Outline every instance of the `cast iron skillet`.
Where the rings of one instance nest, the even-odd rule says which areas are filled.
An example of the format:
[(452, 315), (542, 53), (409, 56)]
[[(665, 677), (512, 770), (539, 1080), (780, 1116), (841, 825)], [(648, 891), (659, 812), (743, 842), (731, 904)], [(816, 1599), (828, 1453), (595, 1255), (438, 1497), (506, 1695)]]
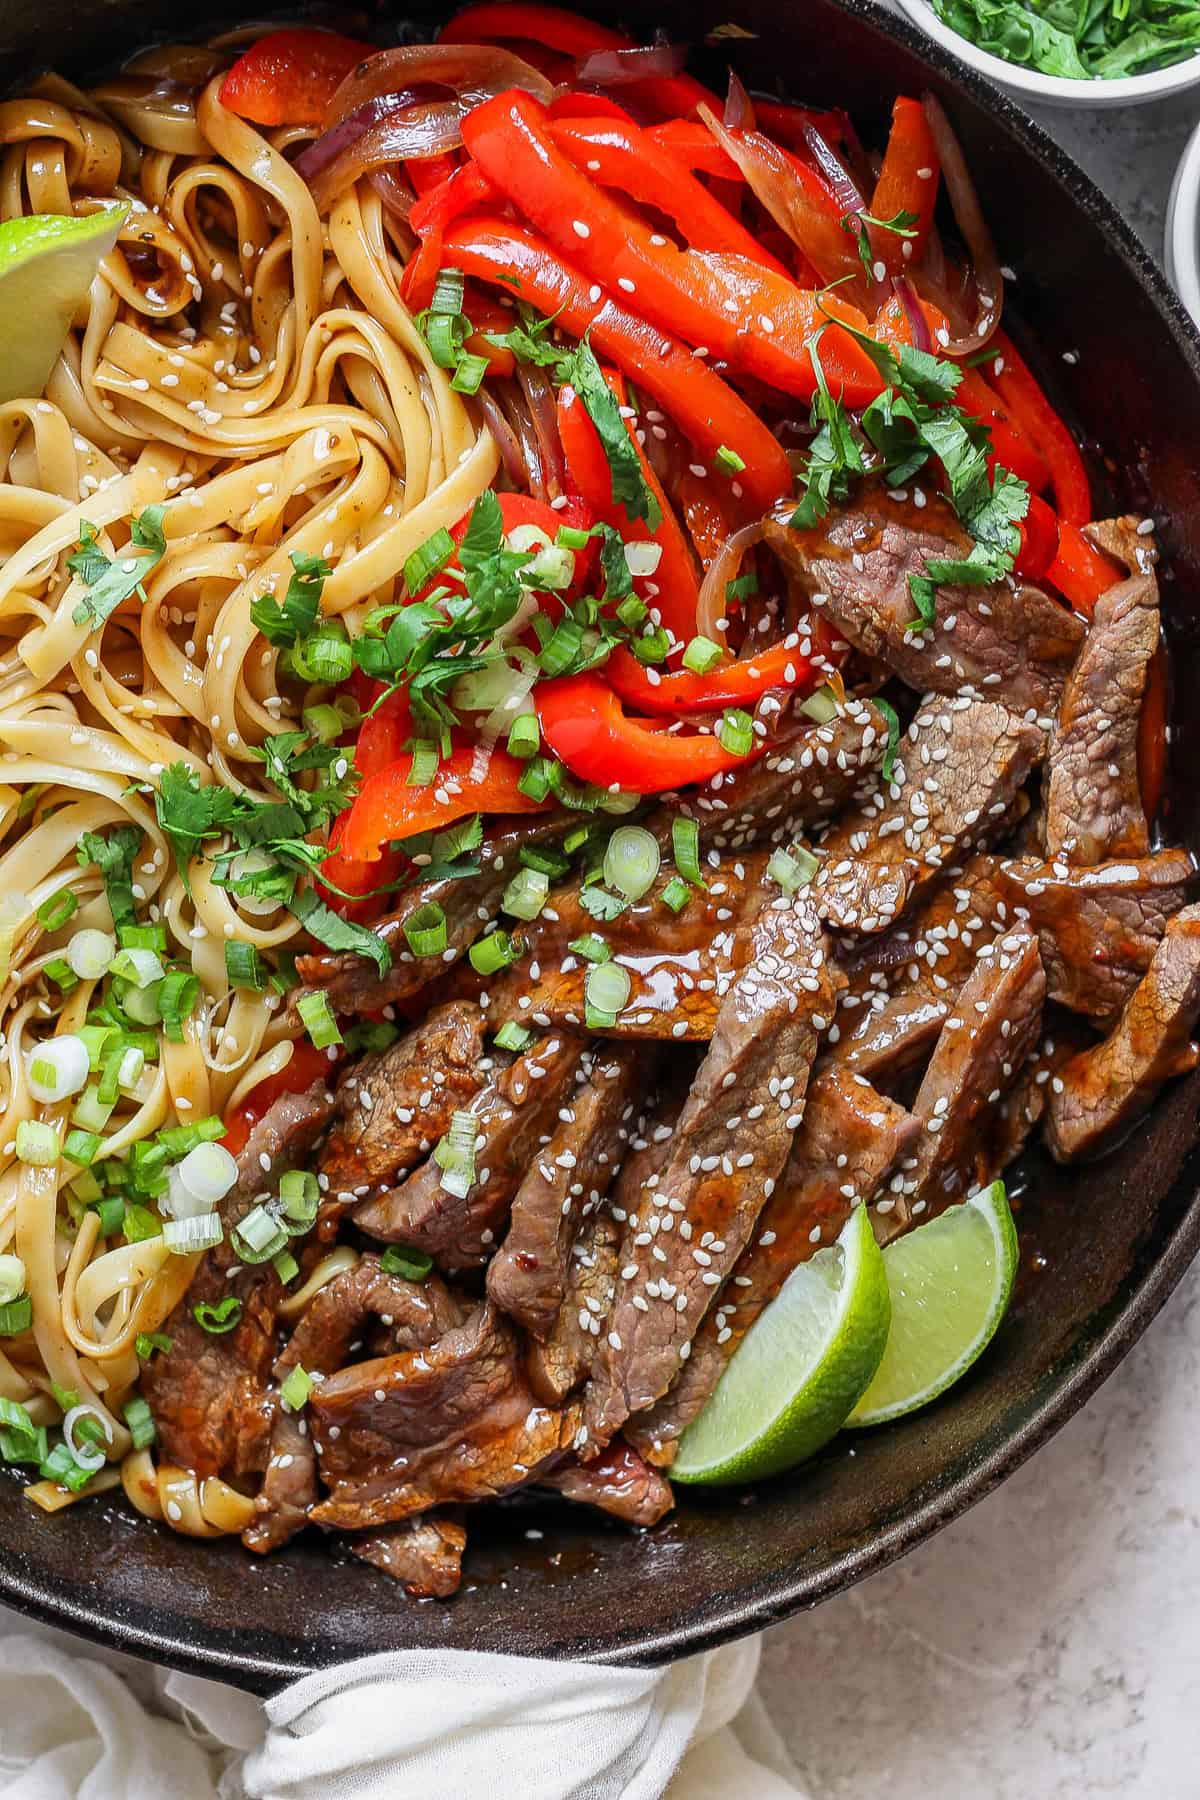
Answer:
[[(308, 1669), (387, 1648), (444, 1646), (629, 1663), (662, 1660), (721, 1642), (810, 1606), (896, 1558), (996, 1486), (1074, 1413), (1148, 1325), (1200, 1247), (1200, 1075), (1177, 1085), (1116, 1155), (1091, 1170), (1062, 1173), (1037, 1152), (1025, 1164), (1019, 1209), (1025, 1271), (1004, 1329), (977, 1370), (933, 1410), (889, 1429), (838, 1442), (818, 1461), (753, 1493), (680, 1494), (678, 1511), (654, 1534), (635, 1535), (564, 1507), (518, 1502), (473, 1525), (465, 1588), (452, 1602), (410, 1603), (386, 1580), (307, 1536), (277, 1557), (255, 1560), (229, 1540), (199, 1544), (97, 1503), (50, 1521), (22, 1500), (18, 1483), (0, 1478), (0, 1594), (14, 1606), (108, 1644), (266, 1693)], [(1030, 332), (1084, 431), (1108, 449), (1109, 499), (1166, 516), (1171, 578), (1163, 591), (1179, 695), (1200, 687), (1200, 499), (1200, 340), (1133, 235), (1083, 174), (998, 92), (868, 0), (628, 0), (629, 25), (694, 39), (731, 18), (760, 35), (736, 46), (738, 66), (750, 85), (816, 101), (844, 103), (879, 142), (895, 92), (938, 91), (960, 131), (1004, 260), (1018, 271), (1010, 306)], [(146, 5), (145, 0), (0, 0), (4, 80), (48, 60), (70, 71), (95, 70), (159, 30), (202, 36), (216, 28), (217, 10)], [(1200, 844), (1200, 786), (1176, 779), (1169, 822), (1173, 840)], [(1176, 777), (1200, 759), (1200, 714), (1180, 706), (1174, 719)], [(1080, 360), (1069, 372), (1058, 361), (1070, 349)]]

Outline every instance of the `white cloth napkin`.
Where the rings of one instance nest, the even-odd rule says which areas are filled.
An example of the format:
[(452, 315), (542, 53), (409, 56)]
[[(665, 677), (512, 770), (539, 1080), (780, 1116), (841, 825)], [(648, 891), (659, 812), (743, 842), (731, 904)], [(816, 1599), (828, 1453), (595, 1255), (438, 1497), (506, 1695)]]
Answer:
[(760, 1654), (756, 1638), (657, 1670), (627, 1670), (489, 1654), (407, 1651), (375, 1656), (304, 1678), (263, 1704), (225, 1685), (140, 1665), (0, 1613), (0, 1795), (5, 1800), (386, 1800), (489, 1800), (493, 1794), (531, 1800), (800, 1800), (805, 1800), (782, 1745), (751, 1692)]

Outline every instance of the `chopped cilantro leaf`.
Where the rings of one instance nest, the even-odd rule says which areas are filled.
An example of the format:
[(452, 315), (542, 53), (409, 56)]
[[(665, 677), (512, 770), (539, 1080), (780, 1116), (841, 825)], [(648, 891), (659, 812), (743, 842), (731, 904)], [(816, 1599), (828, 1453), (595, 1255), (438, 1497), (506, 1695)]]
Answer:
[(166, 506), (159, 504), (148, 507), (132, 521), (130, 545), (111, 560), (99, 547), (95, 527), (81, 519), (79, 549), (67, 559), (67, 567), (80, 581), (86, 591), (71, 615), (75, 625), (100, 626), (124, 600), (136, 593), (144, 600), (143, 580), (165, 554), (166, 544), (162, 526)]
[(133, 861), (141, 841), (141, 832), (136, 825), (122, 825), (104, 835), (84, 831), (76, 854), (78, 863), (85, 868), (94, 864), (100, 868), (114, 925), (117, 929), (135, 922), (133, 887)]
[(373, 961), (382, 977), (391, 966), (391, 957), (386, 943), (372, 931), (333, 912), (312, 889), (296, 894), (291, 909), (311, 936), (331, 950), (356, 953)]
[(317, 619), (324, 582), (332, 572), (331, 566), (320, 557), (293, 553), (291, 559), (293, 570), (283, 602), (279, 605), (270, 594), (264, 594), (251, 603), (250, 620), (272, 645), (291, 647), (311, 631)]

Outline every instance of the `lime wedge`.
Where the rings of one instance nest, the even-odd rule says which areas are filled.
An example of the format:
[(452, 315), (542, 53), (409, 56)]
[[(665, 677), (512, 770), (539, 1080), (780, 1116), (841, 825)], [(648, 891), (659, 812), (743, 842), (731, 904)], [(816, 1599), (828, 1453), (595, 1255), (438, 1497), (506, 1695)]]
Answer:
[(42, 394), (74, 318), (86, 295), (102, 258), (111, 250), (130, 207), (122, 202), (86, 216), (42, 215), (12, 218), (0, 224), (0, 405), (16, 399), (34, 399)]
[(887, 1340), (890, 1312), (886, 1274), (865, 1207), (856, 1206), (836, 1242), (797, 1267), (745, 1337), (705, 1407), (683, 1436), (671, 1478), (692, 1483), (732, 1483), (769, 1476), (802, 1461), (834, 1436), (877, 1369)]
[(996, 1331), (1009, 1304), (1018, 1262), (1018, 1240), (1003, 1183), (998, 1181), (886, 1247), (883, 1257), (892, 1300), (892, 1322), (886, 1350), (876, 1375), (847, 1422), (851, 1426), (871, 1426), (899, 1418), (927, 1404), (957, 1381), (980, 1355)]

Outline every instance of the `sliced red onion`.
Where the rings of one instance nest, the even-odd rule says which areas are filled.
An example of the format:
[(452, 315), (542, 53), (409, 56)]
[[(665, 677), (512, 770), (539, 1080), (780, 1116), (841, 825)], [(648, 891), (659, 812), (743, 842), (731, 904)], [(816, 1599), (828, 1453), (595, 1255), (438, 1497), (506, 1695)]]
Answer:
[(367, 179), (379, 194), (385, 208), (392, 215), (406, 224), (415, 199), (414, 194), (390, 166), (369, 170)]
[(458, 148), (461, 143), (461, 120), (475, 103), (455, 98), (434, 103), (407, 107), (383, 115), (335, 155), (308, 184), (318, 209), (325, 210), (364, 174), (402, 160), (430, 158)]
[(333, 96), (325, 122), (327, 129), (371, 99), (402, 95), (410, 89), (431, 87), (452, 91), (473, 105), (510, 88), (519, 88), (548, 103), (556, 91), (549, 80), (524, 59), (508, 51), (491, 46), (438, 44), (399, 47), (370, 57), (353, 70)]
[(976, 311), (972, 329), (940, 346), (942, 354), (957, 357), (968, 355), (985, 346), (999, 325), (1004, 303), (1004, 283), (994, 245), (958, 140), (939, 100), (928, 92), (922, 98), (922, 104), (936, 147), (956, 222), (972, 261), (976, 294)]
[(341, 119), (335, 126), (318, 137), (297, 156), (293, 165), (304, 180), (311, 183), (341, 153), (359, 142), (369, 128), (390, 116), (393, 112), (416, 103), (419, 98), (431, 98), (429, 94), (422, 96), (410, 93), (368, 101)]
[(902, 304), (911, 331), (913, 347), (925, 353), (932, 353), (934, 349), (927, 322), (918, 296), (906, 276), (897, 276), (892, 279), (893, 291)]
[(686, 65), (688, 51), (685, 45), (663, 43), (651, 46), (593, 51), (576, 62), (576, 74), (580, 82), (602, 87), (611, 87), (655, 77), (669, 77), (680, 73)]
[(865, 201), (849, 169), (816, 126), (807, 119), (803, 128), (804, 140), (843, 215), (865, 211)]
[(728, 87), (722, 122), (729, 131), (756, 129), (757, 122), (753, 103), (744, 85), (734, 70), (730, 70)]
[(495, 384), (484, 383), (475, 397), (500, 454), (504, 469), (517, 492), (528, 492), (530, 484), (529, 471), (518, 438), (493, 388)]
[(549, 502), (563, 495), (566, 488), (566, 468), (557, 419), (557, 404), (555, 390), (544, 369), (519, 362), (517, 376), (527, 403), (531, 424), (538, 443), (545, 496)]
[(732, 534), (704, 575), (699, 591), (697, 607), (697, 633), (720, 645), (729, 653), (726, 637), (727, 604), (726, 591), (728, 583), (737, 577), (745, 552), (763, 539), (767, 520), (761, 520), (742, 527)]

